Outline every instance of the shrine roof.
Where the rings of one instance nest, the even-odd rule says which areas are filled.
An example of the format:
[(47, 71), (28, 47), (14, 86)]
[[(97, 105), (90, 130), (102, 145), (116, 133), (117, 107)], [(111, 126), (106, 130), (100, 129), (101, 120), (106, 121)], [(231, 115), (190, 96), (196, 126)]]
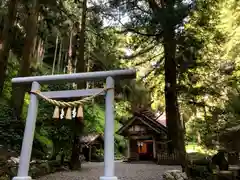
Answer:
[(157, 133), (161, 133), (162, 132), (166, 133), (167, 131), (166, 122), (166, 118), (165, 113), (155, 113), (151, 111), (147, 110), (143, 110), (135, 112), (134, 111), (133, 117), (132, 117), (126, 121), (122, 127), (117, 131), (117, 134), (123, 135), (123, 134), (125, 130), (130, 128), (133, 123), (137, 121), (141, 121), (144, 124), (149, 127)]

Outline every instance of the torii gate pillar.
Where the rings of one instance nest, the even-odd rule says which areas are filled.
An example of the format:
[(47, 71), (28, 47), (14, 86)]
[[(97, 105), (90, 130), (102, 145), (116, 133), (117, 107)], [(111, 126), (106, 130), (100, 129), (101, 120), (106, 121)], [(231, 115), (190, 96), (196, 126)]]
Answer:
[[(40, 84), (49, 84), (65, 82), (67, 83), (72, 82), (77, 82), (81, 80), (89, 81), (96, 80), (101, 80), (106, 79), (106, 86), (107, 90), (105, 94), (105, 103), (106, 109), (105, 116), (104, 145), (104, 176), (100, 177), (100, 180), (117, 180), (114, 171), (114, 81), (117, 79), (134, 79), (136, 76), (136, 70), (115, 70), (113, 71), (104, 71), (84, 73), (80, 73), (59, 75), (40, 76), (28, 77), (20, 77), (11, 79), (13, 84), (19, 84), (32, 85), (32, 91), (40, 90)], [(31, 180), (32, 178), (28, 175), (30, 162), (36, 122), (38, 106), (38, 98), (35, 94), (31, 94), (26, 123), (22, 145), (19, 167), (17, 176), (12, 179), (15, 180)], [(61, 99), (64, 98), (89, 96), (96, 94), (102, 91), (104, 89), (87, 89), (83, 90), (60, 91), (46, 92), (41, 93), (49, 98)]]

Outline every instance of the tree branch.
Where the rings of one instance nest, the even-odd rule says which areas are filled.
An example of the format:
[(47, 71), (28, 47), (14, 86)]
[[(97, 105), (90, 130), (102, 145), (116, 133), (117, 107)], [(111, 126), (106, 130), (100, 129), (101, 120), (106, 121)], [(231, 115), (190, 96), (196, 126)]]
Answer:
[[(154, 67), (152, 69), (147, 72), (147, 74), (145, 74), (142, 78), (141, 76), (141, 81), (146, 78), (155, 70), (157, 69)], [(157, 63), (159, 66), (161, 62), (162, 63), (164, 61), (161, 61), (165, 58), (163, 56)]]
[(147, 62), (148, 62), (162, 54), (163, 53), (158, 53), (160, 54), (155, 55), (148, 59), (144, 61), (138, 62), (140, 63), (135, 64), (135, 66), (139, 66)]
[(154, 120), (156, 121), (158, 118), (162, 116), (164, 112), (161, 112)]
[(136, 4), (136, 8), (145, 13), (149, 15), (151, 15), (151, 13), (150, 12), (143, 9), (137, 5)]
[(154, 48), (156, 46), (154, 45), (153, 45), (149, 47), (140, 51), (135, 54), (130, 56), (125, 56), (121, 58), (126, 59), (128, 59), (126, 60), (133, 59), (148, 52)]
[(142, 36), (151, 37), (158, 37), (162, 36), (163, 32), (162, 31), (159, 33), (155, 34), (143, 33), (136, 30), (132, 28), (129, 28), (125, 27), (122, 23), (122, 26), (126, 29), (122, 31), (117, 31), (115, 32), (120, 34), (123, 33), (131, 32)]
[(148, 0), (149, 7), (151, 8), (154, 13), (157, 13), (160, 8), (158, 4), (157, 4), (155, 0)]

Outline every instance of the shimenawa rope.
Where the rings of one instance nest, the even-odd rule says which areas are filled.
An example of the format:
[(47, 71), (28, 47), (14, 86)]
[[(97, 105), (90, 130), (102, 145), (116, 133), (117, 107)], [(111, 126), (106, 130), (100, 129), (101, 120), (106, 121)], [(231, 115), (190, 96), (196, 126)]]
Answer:
[(83, 104), (88, 102), (96, 97), (102, 93), (108, 91), (106, 90), (114, 89), (112, 88), (104, 88), (103, 90), (96, 94), (82, 99), (80, 100), (69, 102), (60, 101), (51, 99), (43, 95), (40, 90), (34, 91), (30, 91), (31, 94), (34, 94), (40, 97), (49, 103), (59, 107), (64, 107), (62, 108), (69, 107), (75, 107), (79, 105), (83, 105)]

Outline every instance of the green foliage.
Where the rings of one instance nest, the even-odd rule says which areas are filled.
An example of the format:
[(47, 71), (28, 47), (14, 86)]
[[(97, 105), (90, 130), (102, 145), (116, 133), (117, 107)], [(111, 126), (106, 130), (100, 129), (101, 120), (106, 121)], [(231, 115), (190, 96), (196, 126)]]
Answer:
[(116, 119), (120, 122), (124, 121), (125, 119), (125, 121), (129, 118), (130, 118), (132, 114), (129, 111), (130, 108), (131, 110), (131, 103), (127, 101), (119, 101), (115, 103), (115, 107)]
[(193, 166), (195, 167), (191, 167), (192, 174), (191, 177), (192, 178), (196, 180), (213, 180), (213, 176), (211, 172), (209, 172), (208, 168), (205, 166)]
[(105, 117), (104, 108), (96, 104), (94, 104), (90, 105), (84, 106), (84, 117), (85, 129), (86, 133), (91, 133), (95, 132), (100, 133), (104, 133), (104, 125)]
[(7, 78), (4, 85), (3, 94), (3, 98), (8, 99), (10, 100), (11, 98), (12, 87), (11, 80), (12, 78), (17, 76), (18, 71), (17, 70), (19, 67), (19, 63), (17, 58), (14, 54), (10, 53), (9, 61), (8, 65)]
[(11, 108), (6, 100), (0, 99), (0, 110), (1, 108), (0, 115), (0, 144), (5, 146), (18, 152), (20, 151), (21, 147), (22, 138), (24, 125), (23, 124), (23, 123), (18, 121), (13, 115), (12, 108)]

